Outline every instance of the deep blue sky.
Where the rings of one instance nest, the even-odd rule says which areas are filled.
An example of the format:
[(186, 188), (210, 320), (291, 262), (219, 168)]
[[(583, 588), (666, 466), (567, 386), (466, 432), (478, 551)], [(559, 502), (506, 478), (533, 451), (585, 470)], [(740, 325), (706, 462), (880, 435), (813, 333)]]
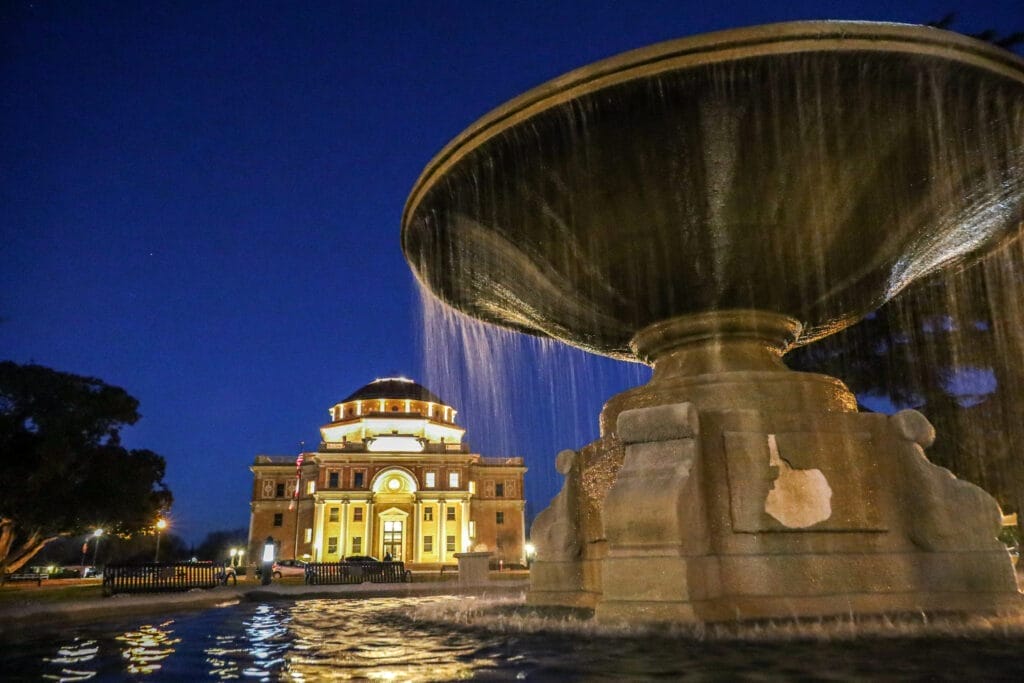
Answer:
[[(1024, 29), (1024, 4), (1019, 0), (900, 2), (480, 2), (56, 2), (7, 0), (0, 16), (0, 358), (38, 363), (120, 384), (141, 401), (142, 421), (125, 434), (129, 446), (150, 448), (167, 457), (167, 480), (175, 495), (173, 530), (196, 543), (210, 530), (247, 526), (251, 475), (246, 468), (257, 453), (295, 453), (301, 439), (314, 446), (328, 407), (373, 378), (398, 372), (421, 379), (419, 297), (399, 248), (399, 219), (408, 192), (426, 162), (451, 138), (494, 106), (572, 68), (649, 43), (723, 28), (796, 19), (865, 19), (924, 23), (959, 10), (958, 31)], [(582, 444), (596, 435), (596, 413), (602, 400), (639, 376), (604, 362), (570, 417), (548, 407), (549, 419), (508, 417), (511, 437), (493, 440), (494, 417), (457, 404), (471, 444), (486, 455), (525, 455), (532, 512), (544, 507), (558, 484), (551, 464), (556, 449)]]

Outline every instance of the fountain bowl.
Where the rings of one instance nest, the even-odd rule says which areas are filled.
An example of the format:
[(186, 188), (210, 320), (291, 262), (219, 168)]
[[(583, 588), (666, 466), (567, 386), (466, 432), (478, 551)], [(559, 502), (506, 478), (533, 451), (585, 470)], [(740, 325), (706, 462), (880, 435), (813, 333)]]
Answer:
[(402, 249), (421, 283), (454, 308), (491, 323), (557, 339), (604, 355), (635, 360), (631, 341), (639, 331), (666, 320), (700, 313), (746, 309), (772, 312), (798, 322), (797, 344), (807, 343), (854, 323), (920, 277), (991, 250), (1018, 230), (1024, 211), (1024, 60), (978, 40), (933, 28), (881, 23), (799, 22), (738, 29), (666, 42), (601, 61), (544, 84), (489, 113), (448, 144), (426, 167), (404, 207)]

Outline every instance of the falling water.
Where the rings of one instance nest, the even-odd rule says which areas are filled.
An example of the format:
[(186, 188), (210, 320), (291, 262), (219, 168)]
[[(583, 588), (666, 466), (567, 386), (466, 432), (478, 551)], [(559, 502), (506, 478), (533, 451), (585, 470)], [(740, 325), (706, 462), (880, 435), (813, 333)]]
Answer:
[(615, 392), (646, 382), (650, 374), (646, 366), (594, 356), (547, 338), (529, 336), (472, 319), (445, 305), (421, 286), (423, 382), (459, 411), (458, 420), (465, 428), (473, 450), (487, 456), (524, 456), (528, 468), (526, 497), (532, 514), (543, 508), (561, 484), (554, 468), (554, 455), (564, 448), (578, 448), (598, 437), (598, 414), (604, 401)]
[(930, 459), (994, 494), (1006, 513), (1021, 511), (1024, 504), (1024, 458), (1020, 457), (1024, 439), (1024, 287), (1024, 241), (1019, 233), (1016, 238), (972, 267), (947, 272), (911, 287), (862, 323), (792, 354), (787, 360), (797, 368), (825, 372), (845, 379), (866, 407), (890, 413), (903, 408), (917, 408), (934, 423), (938, 437), (928, 453)]

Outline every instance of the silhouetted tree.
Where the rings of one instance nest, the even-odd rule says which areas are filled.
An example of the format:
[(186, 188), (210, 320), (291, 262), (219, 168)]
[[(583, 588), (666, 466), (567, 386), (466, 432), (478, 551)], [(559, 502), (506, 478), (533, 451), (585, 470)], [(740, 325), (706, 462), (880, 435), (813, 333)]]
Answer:
[(21, 365), (4, 360), (0, 364), (0, 574), (20, 568), (52, 540), (101, 526), (108, 535), (127, 535), (149, 528), (160, 511), (169, 508), (173, 496), (164, 484), (165, 459), (148, 449), (125, 450), (120, 443), (120, 429), (139, 420), (138, 402), (120, 387), (110, 386), (97, 379), (57, 371), (38, 365)]

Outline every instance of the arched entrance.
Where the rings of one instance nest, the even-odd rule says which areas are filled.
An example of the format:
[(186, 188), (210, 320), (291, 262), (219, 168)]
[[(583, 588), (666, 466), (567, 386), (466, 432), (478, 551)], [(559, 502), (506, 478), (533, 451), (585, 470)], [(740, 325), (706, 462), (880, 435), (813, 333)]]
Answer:
[(376, 516), (375, 525), (377, 532), (373, 540), (372, 553), (382, 559), (390, 555), (393, 561), (406, 561), (414, 559), (415, 549), (413, 542), (415, 531), (411, 524), (417, 484), (415, 478), (407, 470), (400, 468), (390, 468), (379, 473), (375, 478), (372, 485), (374, 507), (380, 511)]

